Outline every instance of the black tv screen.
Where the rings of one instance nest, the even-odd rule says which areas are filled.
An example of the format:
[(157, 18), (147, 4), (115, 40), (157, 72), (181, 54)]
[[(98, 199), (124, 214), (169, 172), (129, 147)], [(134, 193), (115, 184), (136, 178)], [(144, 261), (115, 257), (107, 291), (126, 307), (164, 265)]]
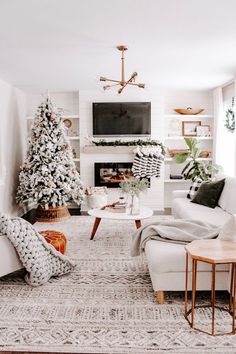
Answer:
[(93, 136), (147, 136), (151, 135), (151, 102), (125, 102), (119, 103), (115, 103), (93, 103)]

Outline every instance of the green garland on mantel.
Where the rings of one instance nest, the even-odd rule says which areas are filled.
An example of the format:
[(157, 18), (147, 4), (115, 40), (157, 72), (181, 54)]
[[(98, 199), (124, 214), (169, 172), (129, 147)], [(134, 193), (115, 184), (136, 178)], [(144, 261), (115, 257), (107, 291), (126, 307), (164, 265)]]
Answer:
[(113, 147), (120, 146), (160, 146), (162, 150), (162, 154), (164, 155), (166, 151), (166, 150), (162, 143), (157, 140), (152, 139), (144, 140), (141, 139), (129, 141), (123, 141), (119, 140), (111, 141), (106, 141), (105, 139), (101, 139), (98, 141), (92, 141), (93, 144), (97, 146), (115, 146)]

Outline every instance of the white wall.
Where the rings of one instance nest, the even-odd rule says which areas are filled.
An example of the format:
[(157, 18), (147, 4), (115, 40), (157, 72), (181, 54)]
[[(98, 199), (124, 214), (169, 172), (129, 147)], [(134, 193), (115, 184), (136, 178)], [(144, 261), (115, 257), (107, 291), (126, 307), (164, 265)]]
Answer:
[[(87, 144), (85, 139), (86, 135), (92, 135), (92, 102), (117, 102), (128, 101), (132, 102), (139, 101), (147, 101), (151, 102), (151, 115), (152, 119), (151, 123), (152, 127), (152, 139), (162, 139), (163, 135), (163, 95), (159, 92), (148, 92), (148, 90), (140, 90), (136, 88), (134, 89), (128, 89), (119, 95), (113, 90), (104, 93), (97, 91), (81, 90), (79, 93), (79, 104), (80, 126), (81, 148), (80, 161), (81, 178), (85, 186), (90, 186), (94, 185), (94, 162), (132, 162), (134, 155), (132, 154), (89, 154), (83, 153), (83, 146)], [(151, 183), (151, 187), (146, 194), (142, 194), (142, 204), (151, 207), (155, 210), (161, 210), (164, 208), (163, 171), (160, 179), (152, 178)], [(113, 201), (117, 200), (118, 194), (118, 189), (109, 189), (109, 201)]]
[(25, 109), (25, 96), (22, 91), (13, 87), (7, 83), (0, 80), (0, 160), (1, 167), (0, 171), (6, 170), (5, 177), (1, 179), (0, 188), (0, 211), (13, 215), (18, 215), (22, 214), (22, 210), (15, 204), (15, 196), (18, 183), (19, 168), (24, 155), (26, 139), (26, 122), (25, 118), (26, 114)]
[(216, 128), (215, 141), (216, 159), (216, 163), (220, 165), (223, 173), (232, 176), (236, 176), (236, 131), (232, 132), (228, 131), (225, 126), (226, 114), (226, 110), (231, 106), (232, 96), (236, 97), (236, 92), (235, 81), (234, 83), (225, 87), (219, 87), (214, 90), (214, 100), (216, 113)]

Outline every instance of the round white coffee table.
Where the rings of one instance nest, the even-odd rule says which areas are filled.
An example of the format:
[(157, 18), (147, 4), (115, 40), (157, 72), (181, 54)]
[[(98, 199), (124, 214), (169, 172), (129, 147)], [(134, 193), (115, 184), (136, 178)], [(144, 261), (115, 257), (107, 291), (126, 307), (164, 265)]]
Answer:
[(147, 207), (141, 207), (140, 209), (140, 213), (135, 215), (128, 215), (125, 213), (118, 213), (106, 210), (96, 209), (89, 209), (88, 214), (95, 217), (95, 220), (91, 235), (90, 240), (93, 240), (101, 220), (102, 219), (126, 220), (134, 220), (136, 225), (137, 229), (141, 227), (141, 220), (151, 217), (153, 214), (153, 210)]

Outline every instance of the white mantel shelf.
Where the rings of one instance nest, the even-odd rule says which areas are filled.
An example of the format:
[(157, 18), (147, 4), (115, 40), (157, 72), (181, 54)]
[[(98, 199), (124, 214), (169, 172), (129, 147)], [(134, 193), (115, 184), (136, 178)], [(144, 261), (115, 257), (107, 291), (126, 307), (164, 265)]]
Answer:
[(132, 154), (134, 150), (137, 147), (133, 146), (84, 146), (83, 151), (84, 153), (95, 154)]

